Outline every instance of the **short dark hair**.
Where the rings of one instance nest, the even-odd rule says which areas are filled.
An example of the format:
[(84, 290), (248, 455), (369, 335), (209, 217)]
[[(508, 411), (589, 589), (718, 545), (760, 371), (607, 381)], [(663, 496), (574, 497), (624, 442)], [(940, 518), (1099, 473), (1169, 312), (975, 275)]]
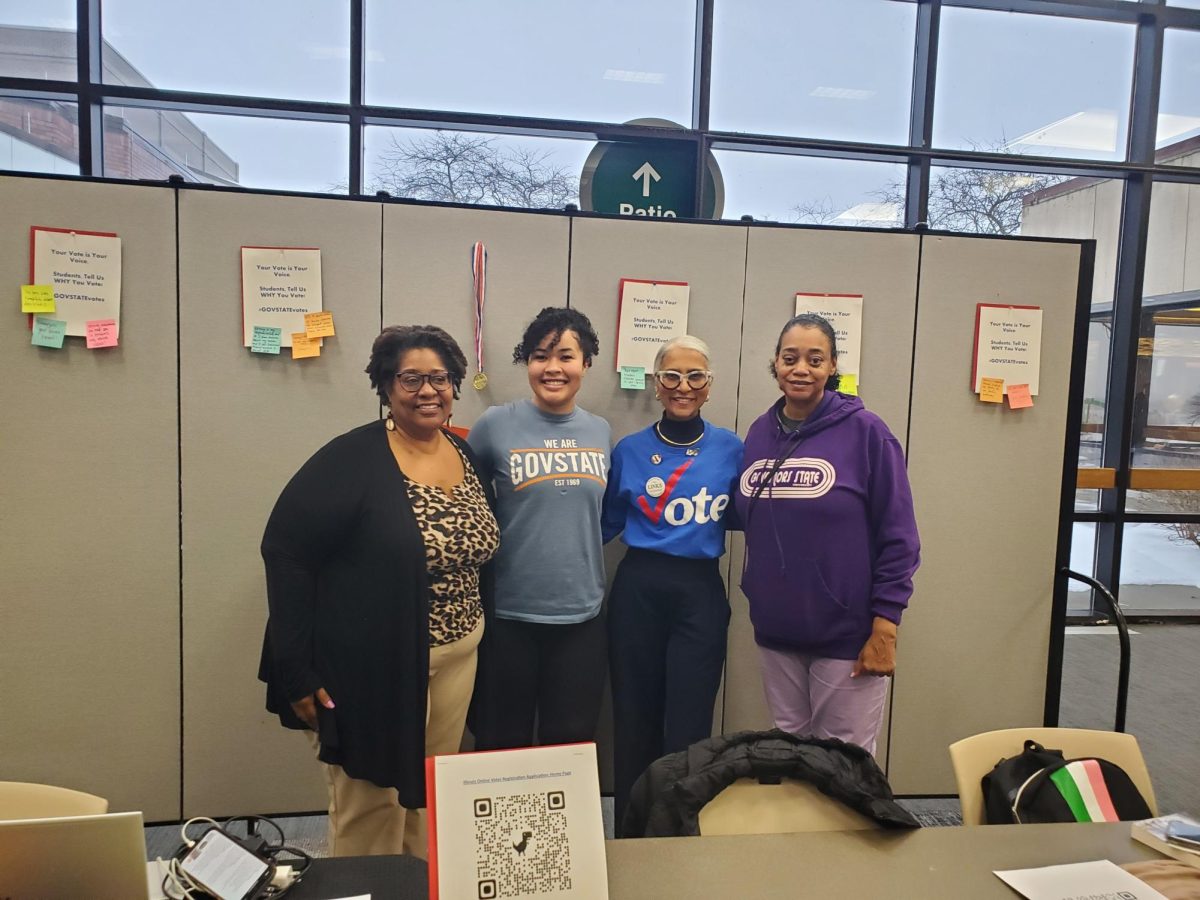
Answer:
[(515, 346), (513, 352), (513, 362), (527, 364), (531, 355), (548, 336), (552, 337), (551, 348), (557, 345), (565, 331), (574, 331), (578, 338), (585, 365), (589, 366), (599, 350), (598, 338), (588, 317), (580, 311), (564, 307), (547, 307), (542, 309), (525, 330), (520, 343)]
[[(828, 339), (830, 344), (830, 355), (832, 360), (836, 361), (838, 355), (836, 331), (828, 320), (818, 314), (804, 313), (793, 316), (780, 331), (773, 356), (769, 366), (769, 371), (773, 377), (777, 377), (775, 365), (775, 360), (779, 355), (784, 335), (793, 328), (798, 327), (819, 329)], [(840, 375), (836, 374), (831, 375), (826, 384), (829, 389), (837, 390), (840, 382)]]
[(458, 398), (467, 367), (466, 359), (460, 347), (451, 335), (441, 328), (431, 325), (398, 325), (386, 327), (373, 342), (370, 358), (365, 371), (383, 403), (388, 405), (388, 390), (398, 370), (401, 357), (411, 349), (430, 349), (438, 354), (453, 383), (453, 397)]

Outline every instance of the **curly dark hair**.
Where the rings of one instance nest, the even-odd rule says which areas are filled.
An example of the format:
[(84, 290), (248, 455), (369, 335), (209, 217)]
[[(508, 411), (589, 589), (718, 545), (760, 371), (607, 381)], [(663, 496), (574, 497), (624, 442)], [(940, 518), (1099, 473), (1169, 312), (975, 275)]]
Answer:
[(527, 364), (531, 355), (548, 336), (552, 337), (550, 349), (556, 346), (564, 332), (573, 331), (577, 336), (586, 366), (590, 366), (593, 358), (599, 351), (598, 338), (588, 317), (580, 311), (564, 307), (547, 307), (542, 309), (526, 329), (519, 344), (513, 348), (513, 364)]
[[(819, 329), (828, 339), (830, 344), (830, 357), (835, 363), (838, 355), (836, 332), (830, 322), (819, 314), (805, 313), (791, 317), (780, 332), (772, 359), (769, 365), (769, 371), (773, 377), (777, 377), (775, 365), (775, 360), (779, 355), (784, 335), (793, 328), (798, 327)], [(835, 373), (829, 377), (826, 387), (832, 390), (837, 390), (840, 383), (840, 376)]]
[(407, 351), (415, 349), (430, 349), (438, 354), (452, 381), (454, 398), (458, 398), (467, 367), (467, 361), (458, 343), (444, 330), (434, 325), (399, 325), (386, 327), (373, 342), (370, 359), (365, 370), (373, 387), (385, 405), (389, 403), (388, 390), (398, 370), (401, 358)]

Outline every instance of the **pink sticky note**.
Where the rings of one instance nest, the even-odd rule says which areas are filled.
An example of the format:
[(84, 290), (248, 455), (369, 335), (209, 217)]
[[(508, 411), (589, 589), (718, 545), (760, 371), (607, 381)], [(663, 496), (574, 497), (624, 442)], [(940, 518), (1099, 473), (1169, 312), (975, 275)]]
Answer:
[(1008, 404), (1011, 409), (1019, 409), (1031, 407), (1034, 405), (1028, 384), (1009, 384), (1007, 390)]
[(117, 322), (113, 319), (86, 321), (86, 345), (88, 349), (98, 349), (118, 346)]

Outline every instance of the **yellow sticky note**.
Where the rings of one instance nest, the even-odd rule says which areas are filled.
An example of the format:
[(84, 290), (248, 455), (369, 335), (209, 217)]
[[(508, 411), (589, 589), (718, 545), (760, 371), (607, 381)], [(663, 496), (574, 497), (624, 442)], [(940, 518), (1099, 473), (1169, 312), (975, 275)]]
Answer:
[(332, 312), (328, 311), (305, 313), (305, 334), (309, 339), (329, 337), (335, 336), (335, 332)]
[(21, 311), (25, 313), (42, 314), (56, 312), (53, 285), (21, 285)]
[(841, 393), (854, 396), (858, 396), (858, 388), (857, 375), (852, 373), (840, 373), (837, 390)]
[(1008, 386), (1007, 394), (1009, 407), (1012, 409), (1018, 409), (1033, 407), (1033, 401), (1028, 384), (1012, 384)]
[(292, 359), (298, 359), (316, 357), (320, 356), (321, 348), (320, 339), (310, 338), (303, 332), (299, 333), (292, 333)]
[(1004, 380), (1000, 378), (991, 378), (985, 377), (981, 379), (980, 398), (981, 402), (996, 403), (1003, 403)]

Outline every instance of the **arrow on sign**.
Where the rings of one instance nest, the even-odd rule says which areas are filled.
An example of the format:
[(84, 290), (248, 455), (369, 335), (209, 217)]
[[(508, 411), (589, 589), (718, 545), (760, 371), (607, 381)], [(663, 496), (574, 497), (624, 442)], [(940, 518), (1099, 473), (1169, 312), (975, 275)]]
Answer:
[(643, 197), (650, 197), (650, 192), (651, 178), (655, 182), (662, 180), (660, 175), (647, 160), (632, 176), (633, 180), (643, 180), (642, 193)]

